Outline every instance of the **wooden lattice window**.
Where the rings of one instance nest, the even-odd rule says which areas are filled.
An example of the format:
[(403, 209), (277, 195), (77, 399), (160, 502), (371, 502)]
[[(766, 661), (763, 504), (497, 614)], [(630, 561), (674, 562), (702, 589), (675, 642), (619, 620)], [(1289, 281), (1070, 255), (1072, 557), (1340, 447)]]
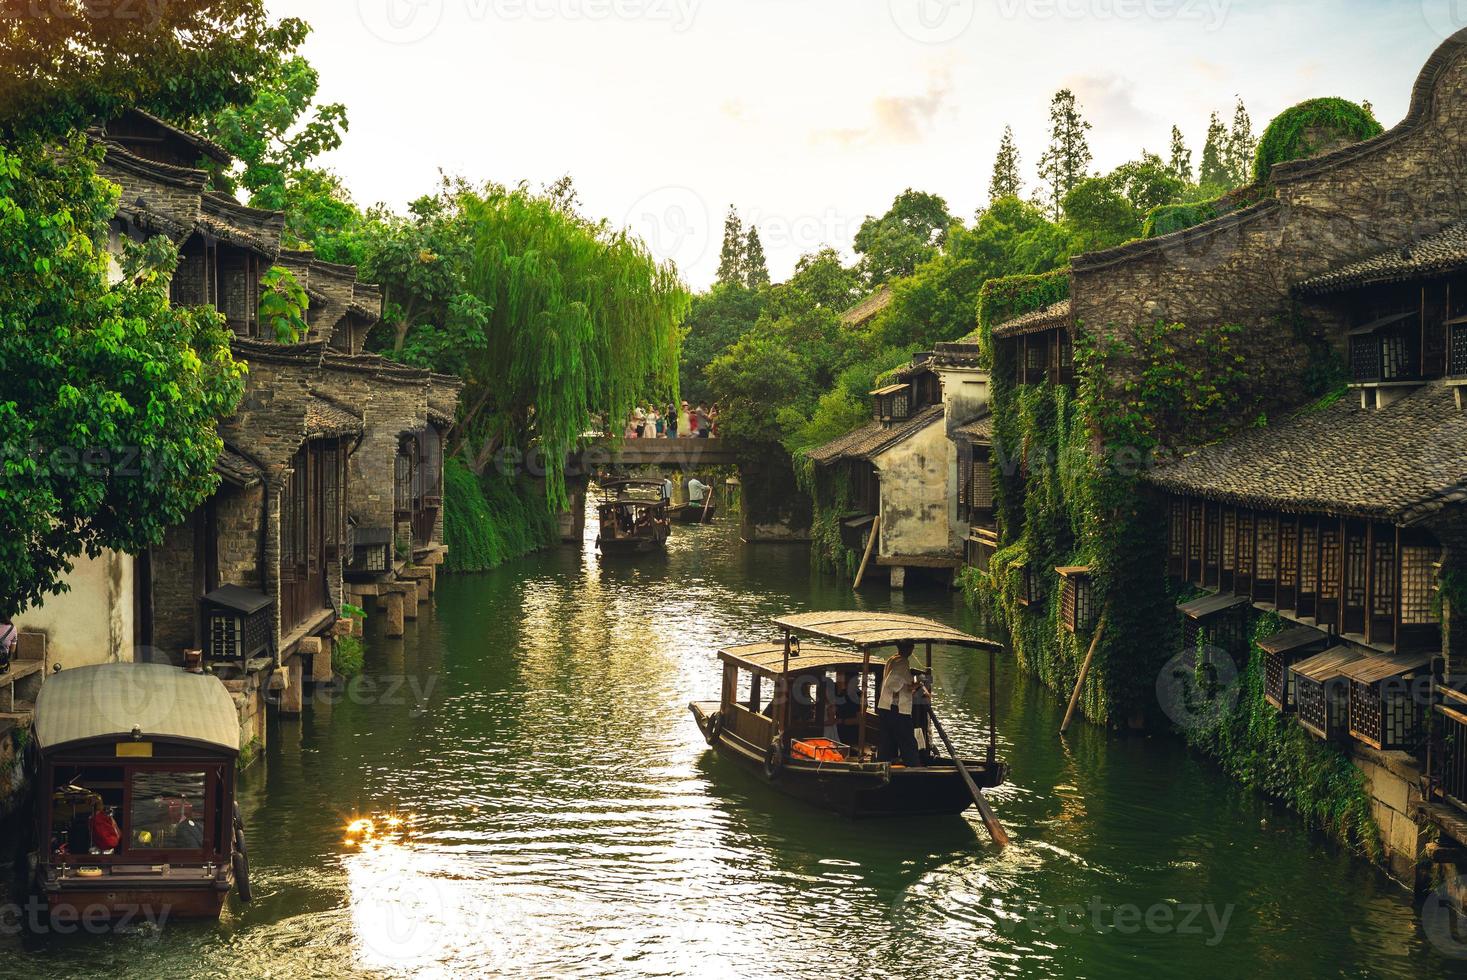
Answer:
[(1190, 501), (1189, 505), (1188, 522), (1188, 542), (1187, 555), (1189, 562), (1200, 562), (1202, 557), (1203, 503), (1199, 501)]
[(1420, 373), (1414, 344), (1410, 343), (1405, 335), (1393, 333), (1382, 337), (1380, 341), (1381, 353), (1381, 380), (1388, 381), (1415, 377)]
[(1183, 559), (1186, 542), (1186, 526), (1185, 522), (1186, 508), (1186, 501), (1181, 498), (1172, 498), (1170, 505), (1169, 538), (1169, 554), (1172, 559)]
[(1279, 557), (1278, 580), (1281, 588), (1293, 589), (1299, 585), (1298, 522), (1290, 518), (1281, 518), (1279, 525)]
[(1029, 338), (1026, 348), (1026, 369), (1032, 379), (1036, 374), (1042, 377), (1048, 368), (1048, 345), (1043, 336), (1034, 336)]
[(1237, 541), (1237, 516), (1235, 511), (1230, 508), (1222, 513), (1222, 557), (1221, 566), (1224, 571), (1233, 571), (1236, 566), (1235, 561)]
[(1061, 624), (1069, 633), (1078, 634), (1087, 632), (1093, 623), (1095, 612), (1093, 579), (1090, 568), (1084, 567), (1067, 567), (1057, 569), (1061, 579)]
[(1372, 617), (1394, 617), (1396, 596), (1395, 541), (1393, 529), (1383, 529), (1377, 531), (1373, 544), (1371, 561), (1373, 566), (1371, 578), (1373, 585), (1371, 597), (1370, 610)]
[[(1467, 323), (1453, 325), (1450, 329), (1449, 352), (1449, 374), (1455, 377), (1467, 376)], [(1463, 757), (1467, 757), (1466, 751)]]
[(976, 511), (991, 511), (994, 506), (994, 494), (992, 466), (985, 452), (981, 457), (976, 451), (971, 466), (971, 482), (970, 505)]
[(1350, 357), (1352, 379), (1357, 382), (1378, 381), (1380, 373), (1379, 345), (1373, 336), (1359, 336), (1351, 338)]
[(1258, 579), (1271, 581), (1277, 578), (1277, 520), (1270, 516), (1264, 515), (1259, 517), (1257, 525), (1257, 542), (1256, 575)]
[(1219, 540), (1220, 514), (1218, 506), (1213, 505), (1206, 508), (1204, 527), (1204, 582), (1209, 585), (1216, 585), (1218, 576), (1220, 544)]
[(1319, 564), (1319, 535), (1317, 525), (1311, 522), (1300, 526), (1300, 571), (1299, 592), (1301, 596), (1315, 596), (1317, 587)]
[(891, 417), (894, 419), (905, 419), (909, 416), (910, 396), (905, 393), (894, 395), (892, 400)]
[(1351, 685), (1349, 704), (1350, 726), (1350, 733), (1375, 745), (1380, 739), (1382, 714), (1381, 702), (1374, 685), (1353, 681)]
[(1400, 560), (1400, 599), (1401, 621), (1402, 625), (1433, 625), (1441, 622), (1436, 606), (1436, 565), (1440, 556), (1439, 546), (1425, 544), (1402, 545)]
[(1425, 705), (1418, 687), (1427, 681), (1419, 666), (1378, 681), (1355, 679), (1351, 685), (1349, 703), (1349, 729), (1351, 734), (1377, 749), (1384, 751), (1413, 750), (1419, 747), (1425, 736)]
[(1337, 600), (1340, 596), (1341, 553), (1340, 531), (1337, 526), (1320, 528), (1319, 558), (1320, 566), (1319, 583), (1319, 597), (1323, 600)]
[(1367, 587), (1366, 545), (1363, 534), (1351, 533), (1346, 538), (1344, 573), (1344, 601), (1348, 607), (1361, 607), (1365, 606)]
[(1248, 511), (1240, 511), (1237, 516), (1237, 542), (1235, 591), (1245, 595), (1251, 591), (1255, 562), (1255, 531), (1256, 515)]
[(342, 490), (344, 483), (343, 463), (345, 454), (341, 452), (337, 442), (330, 442), (323, 451), (321, 466), (322, 470), (323, 520), (324, 542), (328, 560), (340, 560), (343, 548), (342, 537), (345, 531), (344, 494)]

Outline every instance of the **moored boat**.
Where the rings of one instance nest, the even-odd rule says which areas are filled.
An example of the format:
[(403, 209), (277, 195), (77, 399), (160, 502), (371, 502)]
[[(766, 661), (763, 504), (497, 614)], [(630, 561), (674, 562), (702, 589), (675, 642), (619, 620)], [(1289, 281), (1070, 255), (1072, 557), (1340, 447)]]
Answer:
[(661, 482), (646, 480), (620, 480), (602, 484), (598, 511), (600, 530), (595, 544), (605, 556), (644, 554), (663, 550), (670, 531), (666, 502)]
[(705, 503), (689, 503), (669, 508), (667, 513), (670, 523), (688, 525), (713, 523), (717, 513), (717, 506), (716, 502), (709, 501)]
[[(692, 703), (689, 708), (709, 745), (725, 757), (758, 774), (786, 794), (851, 817), (883, 817), (958, 814), (977, 802), (999, 843), (1007, 840), (979, 792), (1004, 783), (1008, 767), (996, 758), (996, 699), (990, 682), (988, 745), (980, 758), (958, 758), (926, 696), (918, 698), (912, 714), (921, 763), (911, 767), (877, 749), (878, 718), (873, 694), (880, 689), (882, 664), (873, 662), (874, 650), (909, 645), (926, 649), (925, 673), (930, 675), (932, 647), (943, 645), (988, 652), (992, 682), (994, 657), (1002, 645), (923, 619), (904, 615), (840, 612), (791, 615), (773, 620), (784, 635), (780, 641), (733, 646), (717, 653), (724, 666), (721, 699)], [(945, 756), (937, 748), (938, 739), (949, 749)], [(804, 636), (828, 645), (803, 642)]]
[(33, 819), (32, 884), (54, 915), (99, 918), (216, 918), (232, 889), (248, 902), (250, 894), (244, 827), (234, 798), (240, 730), (235, 703), (219, 678), (163, 664), (114, 663), (60, 671), (43, 684), (35, 708), (37, 802)]

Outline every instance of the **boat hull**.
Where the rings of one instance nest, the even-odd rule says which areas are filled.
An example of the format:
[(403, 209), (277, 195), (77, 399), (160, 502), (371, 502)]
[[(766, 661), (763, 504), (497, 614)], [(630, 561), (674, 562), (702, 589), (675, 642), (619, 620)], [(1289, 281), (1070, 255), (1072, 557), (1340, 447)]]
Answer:
[(641, 537), (612, 539), (598, 538), (597, 546), (604, 556), (628, 556), (648, 554), (665, 551), (666, 534)]
[(668, 509), (668, 518), (672, 523), (685, 525), (704, 524), (713, 524), (717, 511), (717, 503), (707, 506), (706, 511), (704, 505), (696, 505), (690, 504)]
[[(914, 768), (872, 762), (864, 765), (786, 761), (771, 777), (766, 766), (764, 752), (725, 731), (712, 746), (720, 755), (740, 765), (786, 795), (851, 818), (870, 818), (959, 815), (974, 803), (958, 768), (950, 763)], [(1006, 764), (963, 760), (976, 784), (983, 789), (993, 788), (1007, 780)], [(694, 703), (690, 708), (706, 740), (708, 733), (708, 719), (718, 705)]]
[(160, 881), (124, 881), (113, 876), (102, 879), (68, 879), (43, 885), (41, 890), (52, 918), (85, 921), (92, 919), (157, 921), (171, 919), (218, 919), (232, 886), (229, 880), (204, 879), (187, 883)]

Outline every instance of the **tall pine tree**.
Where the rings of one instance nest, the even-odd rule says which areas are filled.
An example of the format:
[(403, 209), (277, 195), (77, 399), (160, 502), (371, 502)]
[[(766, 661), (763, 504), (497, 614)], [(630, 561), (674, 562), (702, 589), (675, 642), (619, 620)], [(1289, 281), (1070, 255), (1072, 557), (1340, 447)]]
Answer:
[(990, 203), (1006, 198), (1018, 198), (1022, 192), (1020, 173), (1020, 158), (1011, 126), (1006, 126), (1001, 141), (994, 167), (989, 189)]
[(1199, 175), (1199, 185), (1210, 193), (1221, 194), (1235, 186), (1232, 182), (1226, 159), (1229, 143), (1229, 134), (1215, 111), (1211, 117), (1202, 156)]
[(1055, 221), (1062, 217), (1064, 198), (1075, 185), (1084, 178), (1093, 159), (1086, 135), (1091, 126), (1080, 114), (1073, 91), (1064, 88), (1054, 96), (1051, 106), (1051, 119), (1052, 129), (1050, 146), (1040, 160), (1039, 175), (1048, 193), (1045, 203)]
[(725, 229), (717, 278), (718, 283), (728, 285), (745, 285), (745, 272), (744, 263), (746, 244), (742, 221), (734, 207), (730, 206), (725, 225)]
[(743, 259), (745, 282), (748, 288), (753, 289), (768, 285), (771, 280), (763, 247), (756, 227), (751, 226), (747, 235)]
[(1193, 180), (1192, 165), (1192, 152), (1186, 145), (1183, 133), (1175, 124), (1172, 129), (1169, 169), (1173, 175), (1189, 185)]
[(1251, 118), (1241, 98), (1237, 102), (1232, 129), (1228, 136), (1224, 161), (1227, 167), (1232, 187), (1238, 187), (1247, 184), (1251, 179), (1254, 161), (1257, 153), (1258, 141), (1253, 132)]

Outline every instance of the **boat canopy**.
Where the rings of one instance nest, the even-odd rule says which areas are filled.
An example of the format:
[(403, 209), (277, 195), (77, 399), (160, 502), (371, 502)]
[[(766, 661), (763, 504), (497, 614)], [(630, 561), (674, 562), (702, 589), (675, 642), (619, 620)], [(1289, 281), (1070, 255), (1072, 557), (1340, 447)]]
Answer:
[(223, 683), (216, 676), (190, 673), (174, 665), (137, 663), (112, 663), (64, 670), (48, 678), (38, 694), (35, 711), (35, 736), (39, 750), (47, 752), (82, 743), (130, 740), (166, 741), (205, 746), (222, 753), (238, 754), (241, 723), (233, 700)]
[(975, 636), (928, 619), (900, 614), (865, 612), (825, 612), (796, 614), (776, 618), (773, 623), (782, 629), (826, 640), (850, 644), (862, 650), (896, 645), (905, 642), (916, 644), (927, 643), (993, 651), (1004, 649), (1001, 643)]
[[(719, 659), (762, 676), (778, 678), (784, 671), (785, 646), (782, 642), (776, 643), (765, 642), (734, 647), (719, 651)], [(813, 671), (838, 670), (860, 671), (864, 661), (847, 650), (811, 645), (801, 645), (798, 655), (791, 654), (788, 672), (792, 675)]]
[[(604, 502), (613, 502), (624, 500), (639, 502), (656, 502), (661, 500), (663, 482), (659, 481), (640, 479), (623, 479), (605, 482), (600, 488)], [(646, 500), (632, 495), (640, 491), (647, 494)]]

